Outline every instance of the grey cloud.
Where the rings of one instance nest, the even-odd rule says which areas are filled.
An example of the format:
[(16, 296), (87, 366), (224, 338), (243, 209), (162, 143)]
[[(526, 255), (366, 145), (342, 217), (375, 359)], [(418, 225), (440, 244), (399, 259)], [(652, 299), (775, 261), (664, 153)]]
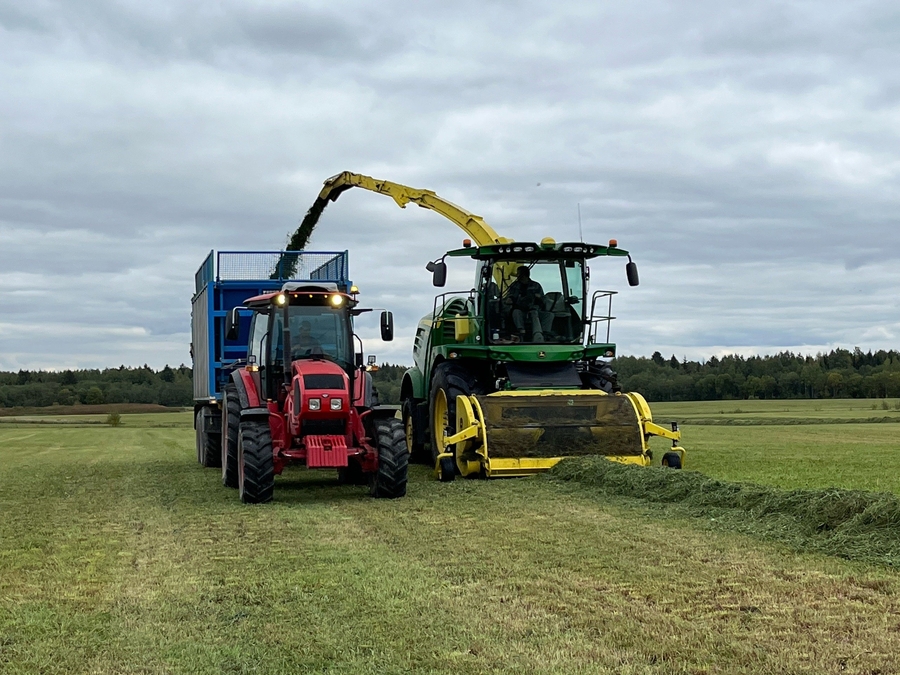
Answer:
[[(898, 334), (895, 303), (898, 195), (898, 14), (892, 3), (760, 3), (726, 6), (719, 3), (503, 3), (366, 3), (310, 4), (64, 2), (0, 3), (0, 90), (0, 146), (0, 311), (8, 327), (0, 331), (0, 367), (184, 360), (193, 272), (209, 249), (279, 248), (327, 177), (345, 168), (431, 189), (482, 215), (502, 233), (521, 239), (577, 237), (576, 204), (581, 204), (584, 236), (597, 242), (616, 237), (641, 265), (643, 285), (620, 294), (615, 332), (625, 351), (679, 353), (808, 345), (889, 346)], [(329, 208), (313, 239), (314, 247), (351, 249), (351, 268), (367, 302), (395, 310), (398, 336), (409, 335), (435, 295), (422, 265), (460, 241), (461, 232), (418, 208), (401, 211), (384, 197), (350, 192)], [(74, 331), (68, 355), (48, 353), (16, 337), (15, 325), (44, 322)], [(359, 329), (380, 355), (408, 362), (408, 343), (379, 344), (375, 324)], [(595, 282), (624, 287), (622, 268), (597, 264)], [(91, 325), (103, 329), (102, 350), (88, 338)], [(458, 269), (452, 282), (469, 288), (469, 271)]]

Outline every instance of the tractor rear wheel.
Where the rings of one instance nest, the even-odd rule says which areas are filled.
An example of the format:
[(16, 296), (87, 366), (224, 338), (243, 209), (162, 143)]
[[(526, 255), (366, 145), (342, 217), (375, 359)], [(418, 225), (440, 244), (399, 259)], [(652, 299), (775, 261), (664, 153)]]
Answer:
[(221, 462), (220, 453), (220, 439), (218, 435), (209, 432), (209, 429), (212, 425), (213, 411), (208, 407), (204, 406), (197, 414), (195, 419), (196, 437), (198, 460), (203, 467), (219, 467)]
[(421, 437), (421, 431), (418, 427), (420, 423), (417, 412), (417, 406), (413, 398), (407, 398), (402, 403), (402, 415), (405, 434), (411, 461), (425, 463), (426, 459), (424, 443), (416, 441), (417, 437)]
[(406, 495), (408, 471), (409, 455), (406, 438), (402, 422), (394, 417), (375, 421), (375, 438), (377, 442), (378, 458), (378, 469), (370, 478), (370, 495), (377, 498), (397, 498)]
[(274, 489), (274, 464), (270, 428), (267, 420), (244, 420), (239, 423), (238, 444), (238, 487), (241, 501), (245, 503), (265, 503), (272, 500)]
[[(451, 435), (456, 434), (456, 398), (461, 395), (468, 396), (475, 392), (477, 385), (475, 378), (463, 367), (455, 363), (444, 362), (435, 369), (432, 379), (429, 401), (429, 408), (431, 424), (431, 443), (432, 465), (437, 465), (439, 455), (443, 449), (441, 444), (444, 434)], [(440, 480), (446, 482), (452, 481), (456, 474), (456, 461), (446, 457), (440, 464)], [(449, 470), (452, 463), (453, 471)]]
[(223, 397), (223, 409), (221, 455), (222, 483), (225, 487), (234, 488), (238, 487), (238, 453), (237, 449), (241, 406), (238, 396), (237, 389), (234, 385), (229, 385), (224, 388)]

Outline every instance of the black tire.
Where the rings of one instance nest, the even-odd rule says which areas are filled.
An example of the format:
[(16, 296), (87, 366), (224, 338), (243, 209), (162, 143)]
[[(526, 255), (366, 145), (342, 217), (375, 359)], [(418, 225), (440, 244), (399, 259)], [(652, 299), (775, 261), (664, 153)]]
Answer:
[(238, 449), (237, 451), (241, 407), (236, 385), (228, 385), (224, 388), (223, 397), (223, 409), (221, 453), (222, 483), (225, 487), (238, 488)]
[(238, 488), (241, 501), (245, 503), (265, 503), (272, 500), (274, 489), (274, 463), (270, 430), (267, 420), (242, 420), (239, 425), (238, 446)]
[(198, 453), (198, 460), (202, 466), (209, 468), (216, 468), (220, 466), (221, 462), (220, 436), (217, 434), (212, 434), (208, 430), (211, 425), (213, 414), (212, 410), (205, 406), (199, 411), (195, 420), (197, 453)]
[(449, 458), (445, 458), (440, 461), (438, 478), (440, 482), (451, 482), (455, 479), (457, 467), (453, 459)]
[(663, 456), (661, 462), (661, 466), (679, 470), (682, 468), (681, 455), (677, 452), (666, 452)]
[(429, 397), (429, 428), (431, 432), (431, 458), (432, 467), (436, 464), (438, 455), (440, 451), (438, 440), (434, 438), (435, 434), (435, 398), (438, 391), (443, 390), (447, 398), (448, 414), (448, 421), (447, 428), (450, 435), (456, 432), (456, 398), (460, 395), (470, 395), (474, 393), (479, 393), (476, 378), (462, 366), (455, 363), (444, 362), (435, 369), (432, 379)]
[(409, 455), (404, 428), (402, 422), (395, 418), (379, 419), (375, 424), (375, 439), (377, 443), (378, 455), (378, 470), (372, 475), (370, 485), (370, 493), (372, 497), (393, 499), (405, 496), (407, 488)]
[(404, 429), (411, 461), (419, 463), (427, 463), (427, 456), (424, 443), (415, 439), (422, 437), (421, 431), (418, 427), (420, 422), (416, 413), (416, 404), (415, 400), (411, 398), (407, 398), (402, 403), (402, 414)]

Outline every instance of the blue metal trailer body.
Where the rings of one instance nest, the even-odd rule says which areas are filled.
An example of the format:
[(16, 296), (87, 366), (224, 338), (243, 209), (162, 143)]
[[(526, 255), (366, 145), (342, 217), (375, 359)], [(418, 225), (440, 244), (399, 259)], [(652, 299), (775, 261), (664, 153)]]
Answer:
[(344, 291), (349, 290), (348, 265), (348, 252), (264, 252), (211, 251), (195, 275), (195, 293), (192, 300), (192, 324), (193, 396), (197, 411), (205, 405), (218, 404), (231, 370), (237, 362), (246, 359), (247, 353), (251, 312), (242, 317), (237, 340), (226, 340), (225, 335), (225, 317), (232, 308), (241, 306), (246, 299), (264, 293), (280, 290), (286, 281), (317, 281), (337, 283)]

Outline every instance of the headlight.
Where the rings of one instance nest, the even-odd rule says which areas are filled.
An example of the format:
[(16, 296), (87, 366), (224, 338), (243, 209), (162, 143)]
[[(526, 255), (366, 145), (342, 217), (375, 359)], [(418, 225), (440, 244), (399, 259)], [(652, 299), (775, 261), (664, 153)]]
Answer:
[(342, 410), (342, 399), (338, 398), (332, 398), (330, 402), (330, 406), (331, 410)]
[(315, 411), (320, 410), (321, 405), (321, 401), (317, 398), (311, 398), (309, 401), (309, 409)]
[(335, 294), (331, 298), (331, 303), (336, 307), (338, 307), (342, 305), (344, 300), (343, 296)]

